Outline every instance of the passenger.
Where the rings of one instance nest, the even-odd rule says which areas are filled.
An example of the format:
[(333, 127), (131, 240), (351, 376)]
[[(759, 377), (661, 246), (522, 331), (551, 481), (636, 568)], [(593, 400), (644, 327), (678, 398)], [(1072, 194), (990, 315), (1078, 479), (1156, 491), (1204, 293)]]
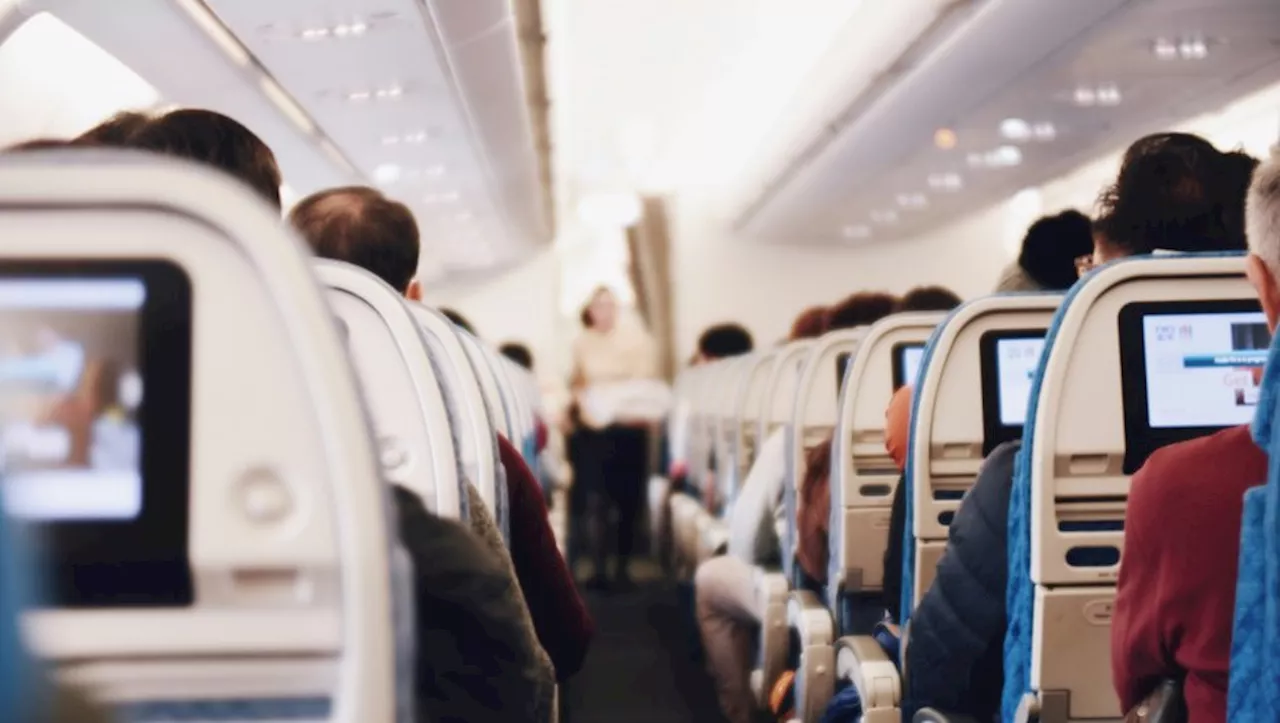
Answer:
[[(498, 435), (500, 461), (506, 473), (510, 512), (511, 558), (539, 640), (554, 664), (558, 679), (567, 679), (581, 667), (591, 635), (591, 622), (556, 545), (538, 483), (511, 444)], [(414, 277), (418, 266), (419, 239), (417, 226), (408, 208), (371, 188), (349, 187), (319, 192), (300, 201), (290, 212), (290, 221), (320, 256), (363, 265), (410, 299), (422, 292)]]
[[(806, 455), (806, 469), (798, 491), (796, 560), (811, 585), (819, 586), (826, 583), (829, 544), (828, 539), (831, 497), (830, 492), (830, 454), (832, 441), (829, 437)], [(828, 319), (828, 331), (870, 325), (902, 308), (903, 300), (886, 293), (876, 292), (863, 292), (853, 295), (832, 309)]]
[(133, 133), (127, 142), (129, 147), (185, 159), (215, 167), (245, 182), (264, 200), (277, 210), (282, 209), (280, 190), (282, 176), (274, 154), (262, 140), (242, 124), (217, 112), (199, 109), (182, 109), (169, 112), (151, 120)]
[(753, 349), (754, 344), (753, 339), (749, 331), (739, 324), (733, 323), (716, 324), (706, 329), (700, 336), (698, 343), (698, 349), (699, 361), (710, 361), (750, 353)]
[(1066, 290), (1077, 281), (1076, 259), (1091, 252), (1093, 244), (1091, 224), (1088, 217), (1076, 210), (1067, 210), (1055, 215), (1042, 217), (1029, 227), (1023, 239), (1018, 261), (1006, 268), (997, 285), (997, 292)]
[(529, 371), (533, 371), (533, 358), (531, 353), (527, 346), (521, 343), (513, 342), (507, 342), (499, 346), (499, 352), (504, 356), (518, 365)]
[(77, 145), (107, 147), (126, 148), (132, 145), (134, 136), (151, 121), (151, 117), (143, 113), (126, 111), (116, 114), (94, 127), (76, 137), (73, 142)]
[[(622, 419), (604, 424), (583, 413), (583, 405), (578, 405), (582, 426), (575, 434), (575, 485), (586, 485), (581, 491), (589, 500), (594, 556), (593, 574), (587, 584), (591, 589), (605, 589), (611, 586), (605, 569), (609, 548), (610, 512), (616, 509), (615, 535), (617, 560), (613, 584), (625, 588), (630, 586), (629, 565), (636, 529), (636, 520), (647, 481), (648, 421)], [(616, 297), (608, 288), (602, 287), (594, 292), (582, 315), (588, 324), (573, 346), (572, 388), (578, 397), (597, 385), (657, 378), (657, 350), (647, 331), (637, 324), (619, 323)]]
[[(1266, 480), (1268, 456), (1253, 443), (1247, 424), (1201, 438), (1172, 445), (1157, 451), (1132, 478), (1124, 533), (1125, 539), (1111, 631), (1113, 679), (1123, 710), (1129, 710), (1154, 690), (1163, 678), (1181, 679), (1190, 722), (1226, 721), (1228, 678), (1244, 491)], [(1256, 171), (1247, 205), (1248, 277), (1257, 292), (1270, 331), (1274, 334), (1280, 315), (1280, 158), (1274, 157)], [(1249, 166), (1233, 159), (1234, 174), (1242, 173)], [(1236, 207), (1224, 208), (1229, 219)]]
[(441, 307), (439, 311), (456, 326), (464, 330), (473, 336), (480, 337), (469, 320), (457, 311), (453, 309), (445, 307)]
[[(1008, 573), (1007, 550), (1007, 513), (1019, 440), (998, 445), (988, 457), (950, 525), (948, 543), (937, 569), (935, 579), (911, 617), (911, 643), (906, 650), (905, 679), (903, 707), (904, 720), (926, 706), (985, 720), (999, 713), (1003, 680), (1003, 644), (1006, 626), (1005, 595)], [(1243, 196), (1231, 198), (1229, 188), (1239, 188), (1240, 163), (1224, 162), (1224, 155), (1202, 140), (1185, 134), (1158, 134), (1140, 139), (1127, 151), (1115, 184), (1103, 194), (1100, 205), (1106, 247), (1095, 246), (1094, 262), (1112, 260), (1107, 254), (1130, 255), (1160, 249), (1183, 251), (1219, 250), (1244, 241), (1223, 221), (1230, 217), (1230, 208), (1243, 206)], [(1222, 680), (1225, 687), (1225, 651)], [(1137, 595), (1154, 594), (1149, 588)]]
[[(756, 603), (755, 570), (757, 566), (776, 567), (780, 559), (782, 528), (785, 522), (781, 514), (785, 467), (785, 433), (780, 429), (765, 441), (742, 484), (728, 520), (729, 536), (727, 554), (704, 561), (695, 573), (697, 620), (706, 652), (708, 667), (716, 682), (721, 708), (731, 723), (744, 723), (752, 719), (754, 705), (749, 684), (753, 642), (759, 629), (761, 613)], [(826, 308), (814, 307), (803, 311), (793, 322), (789, 339), (793, 341), (817, 337), (825, 331)]]

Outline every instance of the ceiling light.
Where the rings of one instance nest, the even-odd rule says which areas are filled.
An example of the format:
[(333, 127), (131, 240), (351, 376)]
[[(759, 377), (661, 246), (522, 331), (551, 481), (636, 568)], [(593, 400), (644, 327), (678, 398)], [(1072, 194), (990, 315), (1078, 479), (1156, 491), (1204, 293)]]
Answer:
[(972, 152), (966, 155), (966, 161), (970, 167), (979, 168), (986, 165), (984, 153)]
[(303, 40), (310, 41), (317, 41), (326, 38), (330, 35), (330, 30), (327, 28), (308, 28), (301, 31), (300, 36)]
[(1208, 53), (1207, 43), (1202, 38), (1187, 38), (1179, 42), (1178, 47), (1178, 55), (1184, 60), (1201, 60), (1207, 57)]
[(897, 195), (896, 199), (899, 206), (905, 209), (912, 210), (922, 209), (928, 205), (928, 200), (926, 195), (922, 193), (906, 193)]
[(1056, 137), (1056, 128), (1051, 122), (1038, 122), (1033, 125), (1031, 129), (1032, 136), (1039, 141), (1053, 141)]
[(1075, 89), (1073, 96), (1073, 100), (1076, 105), (1083, 107), (1090, 107), (1096, 105), (1097, 101), (1097, 93), (1093, 88), (1081, 86)]
[(347, 99), (352, 102), (366, 102), (372, 99), (382, 100), (383, 101), (400, 99), (404, 94), (403, 88), (396, 85), (370, 90), (359, 90), (351, 91), (346, 94)]
[(1000, 134), (1008, 140), (1017, 142), (1026, 140), (1031, 137), (1032, 131), (1030, 124), (1024, 120), (1017, 118), (1008, 118), (1001, 122), (1000, 127)]
[(389, 134), (382, 137), (382, 144), (389, 146), (401, 144), (421, 144), (426, 142), (430, 137), (426, 130), (402, 134)]
[(369, 25), (361, 20), (356, 20), (349, 23), (342, 23), (331, 26), (322, 26), (306, 28), (299, 32), (298, 36), (304, 41), (315, 42), (331, 38), (342, 39), (362, 36), (368, 31)]
[(1096, 93), (1098, 105), (1103, 106), (1117, 106), (1122, 100), (1120, 89), (1114, 84), (1106, 84), (1098, 87)]
[(378, 165), (374, 170), (373, 175), (376, 182), (382, 184), (391, 184), (397, 182), (403, 176), (403, 169), (397, 164), (386, 163)]
[(348, 101), (357, 102), (363, 102), (368, 100), (372, 97), (370, 91), (354, 91), (347, 94)]
[(1158, 38), (1153, 42), (1152, 49), (1153, 54), (1160, 60), (1172, 60), (1178, 57), (1178, 46), (1172, 41), (1165, 38)]
[(1006, 167), (1015, 166), (1021, 163), (1022, 159), (1022, 152), (1018, 147), (1010, 145), (1006, 145), (998, 148), (986, 156), (987, 165), (994, 167)]
[(878, 224), (889, 225), (896, 223), (900, 217), (896, 210), (882, 210), (880, 211), (874, 211), (870, 214), (872, 221)]
[(951, 128), (941, 128), (935, 131), (934, 140), (935, 146), (940, 149), (947, 150), (954, 149), (958, 141), (956, 133)]
[(871, 228), (864, 224), (855, 224), (843, 227), (842, 232), (842, 236), (847, 239), (853, 240), (870, 238), (872, 232)]
[(958, 173), (950, 172), (944, 173), (934, 173), (929, 175), (927, 180), (930, 188), (936, 191), (953, 192), (961, 190), (963, 184), (961, 176)]

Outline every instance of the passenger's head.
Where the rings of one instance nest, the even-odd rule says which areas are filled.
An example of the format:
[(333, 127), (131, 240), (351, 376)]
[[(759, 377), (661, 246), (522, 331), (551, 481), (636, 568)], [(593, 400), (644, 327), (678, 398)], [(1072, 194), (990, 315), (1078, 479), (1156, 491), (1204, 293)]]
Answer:
[(798, 539), (797, 548), (797, 559), (805, 573), (816, 582), (826, 582), (829, 554), (829, 544), (828, 539), (831, 498), (830, 486), (832, 439), (828, 438), (807, 453), (805, 469), (799, 492), (800, 497), (797, 514)]
[(1109, 261), (1117, 257), (1150, 253), (1159, 250), (1186, 252), (1240, 250), (1246, 247), (1241, 223), (1244, 194), (1252, 168), (1245, 153), (1223, 154), (1199, 136), (1179, 133), (1162, 133), (1145, 137), (1134, 143), (1126, 153), (1116, 182), (1104, 192), (1099, 202), (1099, 216), (1105, 218), (1103, 246), (1095, 245), (1095, 262)]
[(1247, 196), (1246, 225), (1250, 253), (1247, 264), (1248, 276), (1257, 292), (1270, 329), (1275, 332), (1280, 314), (1280, 156), (1274, 156), (1257, 169)]
[(130, 143), (132, 147), (190, 160), (219, 168), (246, 183), (275, 208), (281, 208), (280, 188), (282, 176), (273, 153), (261, 139), (240, 123), (222, 114), (203, 109), (183, 109), (173, 111), (150, 120), (133, 134)]
[(474, 327), (464, 316), (454, 309), (443, 307), (438, 311), (447, 318), (456, 326), (466, 331), (472, 335), (478, 337)]
[(920, 286), (910, 290), (901, 298), (897, 311), (906, 312), (950, 311), (961, 304), (961, 298), (951, 290), (941, 286)]
[(880, 292), (860, 292), (847, 297), (829, 310), (826, 322), (826, 331), (870, 325), (896, 311), (900, 300), (891, 294)]
[(133, 146), (133, 140), (137, 133), (151, 121), (151, 117), (143, 113), (128, 111), (124, 111), (114, 115), (78, 136), (74, 142), (78, 145), (97, 146), (123, 148)]
[(1076, 259), (1091, 253), (1093, 246), (1091, 222), (1087, 216), (1075, 210), (1067, 210), (1055, 215), (1042, 217), (1029, 227), (1023, 239), (1018, 264), (1039, 287), (1048, 290), (1064, 290), (1073, 285), (1078, 278)]
[(17, 143), (4, 148), (2, 152), (9, 153), (45, 150), (62, 149), (72, 147), (73, 143), (64, 139), (44, 138), (37, 138)]
[(825, 332), (829, 310), (822, 306), (815, 306), (804, 310), (794, 319), (787, 341), (794, 341), (819, 337)]
[(749, 353), (753, 348), (753, 339), (750, 333), (741, 325), (734, 323), (726, 323), (712, 326), (703, 331), (697, 343), (699, 359), (703, 361), (715, 360)]
[(412, 300), (421, 300), (423, 290), (416, 279), (420, 250), (419, 231), (412, 213), (404, 204), (390, 199), (374, 188), (354, 186), (331, 189), (312, 194), (298, 203), (289, 213), (289, 220), (307, 241), (317, 256), (347, 262), (370, 271)]
[(498, 348), (501, 354), (525, 369), (533, 371), (533, 357), (531, 352), (526, 345), (516, 342), (508, 342), (503, 344)]
[(581, 313), (581, 319), (584, 326), (589, 329), (602, 333), (606, 333), (612, 330), (616, 324), (618, 312), (616, 295), (607, 287), (601, 286), (594, 291)]

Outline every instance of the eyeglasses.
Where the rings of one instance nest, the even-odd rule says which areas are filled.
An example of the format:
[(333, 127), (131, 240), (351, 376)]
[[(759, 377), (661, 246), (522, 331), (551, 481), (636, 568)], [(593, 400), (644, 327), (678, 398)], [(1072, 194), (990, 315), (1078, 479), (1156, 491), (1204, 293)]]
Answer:
[(1095, 260), (1093, 254), (1088, 254), (1077, 257), (1074, 261), (1075, 266), (1078, 276), (1082, 277), (1098, 265)]

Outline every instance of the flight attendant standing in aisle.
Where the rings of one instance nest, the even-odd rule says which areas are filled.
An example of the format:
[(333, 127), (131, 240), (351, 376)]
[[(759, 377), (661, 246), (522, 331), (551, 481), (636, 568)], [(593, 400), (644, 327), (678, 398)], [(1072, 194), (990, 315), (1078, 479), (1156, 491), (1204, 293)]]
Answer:
[(650, 416), (643, 412), (646, 383), (656, 381), (656, 348), (651, 336), (637, 320), (619, 317), (617, 297), (608, 288), (602, 287), (595, 291), (581, 314), (584, 330), (573, 346), (573, 373), (571, 382), (577, 413), (578, 428), (574, 442), (575, 485), (585, 502), (595, 566), (587, 587), (599, 589), (609, 586), (606, 568), (609, 552), (610, 516), (616, 510), (617, 567), (614, 583), (623, 587), (630, 585), (628, 565), (634, 542), (636, 521), (647, 477)]

